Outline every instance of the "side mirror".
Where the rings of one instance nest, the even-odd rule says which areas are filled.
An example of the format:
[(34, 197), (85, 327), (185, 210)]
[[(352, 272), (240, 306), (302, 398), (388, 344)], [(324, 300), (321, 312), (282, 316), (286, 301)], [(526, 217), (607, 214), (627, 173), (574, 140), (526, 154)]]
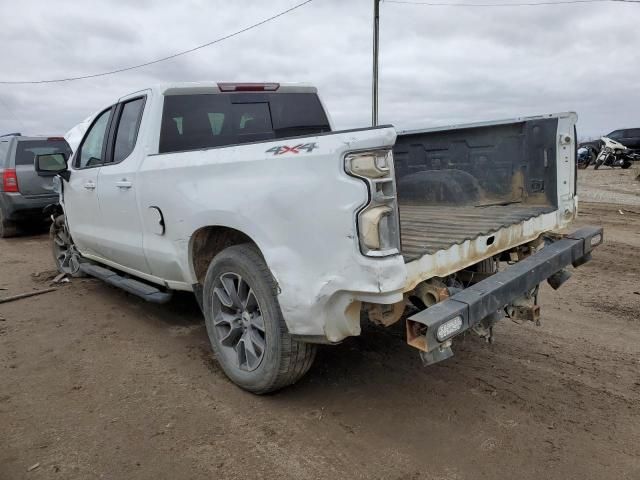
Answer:
[(54, 176), (68, 170), (66, 153), (53, 153), (51, 154), (43, 154), (35, 156), (35, 170), (39, 176)]

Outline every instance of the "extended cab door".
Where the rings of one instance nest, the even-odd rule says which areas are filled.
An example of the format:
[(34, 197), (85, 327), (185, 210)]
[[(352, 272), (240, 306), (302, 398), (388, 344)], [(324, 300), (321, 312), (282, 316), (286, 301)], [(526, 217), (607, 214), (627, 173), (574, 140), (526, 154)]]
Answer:
[(138, 142), (138, 135), (143, 119), (143, 114), (147, 96), (138, 94), (122, 101), (117, 105), (110, 131), (105, 162), (99, 173), (97, 192), (101, 211), (100, 222), (102, 237), (98, 249), (102, 258), (125, 268), (148, 274), (150, 270), (144, 255), (142, 226), (137, 199), (138, 187), (136, 183), (138, 167), (145, 154), (143, 142)]
[(95, 255), (102, 238), (99, 230), (100, 214), (97, 193), (98, 173), (106, 155), (107, 135), (114, 108), (112, 107), (98, 114), (87, 131), (71, 162), (71, 174), (68, 181), (63, 184), (63, 198), (65, 215), (74, 241), (81, 253)]

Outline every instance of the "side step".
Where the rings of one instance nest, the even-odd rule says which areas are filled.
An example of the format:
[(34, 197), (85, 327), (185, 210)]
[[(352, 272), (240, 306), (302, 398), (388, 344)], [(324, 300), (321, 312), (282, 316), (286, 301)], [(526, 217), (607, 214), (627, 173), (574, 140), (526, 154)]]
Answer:
[(137, 280), (126, 278), (111, 270), (91, 263), (80, 263), (80, 270), (84, 273), (104, 281), (109, 284), (119, 288), (139, 297), (149, 302), (161, 304), (169, 301), (173, 294), (169, 292), (164, 292), (155, 287)]

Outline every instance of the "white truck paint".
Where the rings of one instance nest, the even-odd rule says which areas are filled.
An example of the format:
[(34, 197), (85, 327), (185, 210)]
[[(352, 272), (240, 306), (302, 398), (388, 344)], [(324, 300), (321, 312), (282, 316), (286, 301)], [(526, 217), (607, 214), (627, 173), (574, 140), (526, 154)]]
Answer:
[[(62, 182), (61, 204), (76, 249), (82, 257), (166, 289), (202, 292), (205, 275), (196, 258), (199, 233), (216, 226), (240, 232), (256, 245), (277, 284), (277, 299), (289, 334), (305, 341), (334, 343), (360, 333), (360, 316), (364, 304), (368, 310), (378, 305), (401, 305), (418, 285), (435, 277), (445, 278), (482, 261), (538, 240), (541, 234), (567, 225), (576, 216), (574, 113), (411, 132), (397, 132), (392, 126), (258, 140), (186, 151), (161, 152), (163, 129), (176, 128), (171, 135), (186, 136), (188, 117), (163, 118), (166, 99), (188, 95), (230, 95), (237, 99), (265, 92), (229, 91), (214, 83), (157, 85), (121, 98), (113, 106), (118, 113), (131, 100), (142, 99), (144, 106), (131, 151), (120, 162), (110, 161), (109, 154), (117, 150), (117, 115), (102, 145), (104, 157), (89, 167), (79, 167), (100, 113), (95, 116), (68, 168), (67, 181)], [(395, 180), (392, 154), (387, 155), (391, 170), (368, 184), (345, 164), (354, 152), (392, 152), (404, 156), (399, 139), (408, 139), (406, 152), (414, 151), (419, 137), (426, 158), (434, 158), (425, 138), (440, 131), (455, 136), (458, 129), (508, 128), (533, 121), (532, 138), (538, 138), (544, 121), (553, 121), (552, 144), (544, 147), (544, 175), (555, 180), (555, 185), (545, 184), (543, 191), (528, 192), (529, 184), (518, 184), (522, 198), (500, 204), (523, 203), (542, 206), (547, 209), (524, 220), (477, 232), (471, 237), (407, 259), (398, 232), (381, 231), (394, 225), (376, 223), (372, 232), (392, 239), (388, 247), (364, 251), (361, 213), (376, 197), (396, 221), (399, 209), (394, 190), (403, 184), (397, 159)], [(298, 93), (316, 94), (312, 86), (283, 84), (276, 87), (275, 94)], [(215, 135), (223, 131), (212, 112), (208, 117)], [(400, 228), (409, 229), (409, 224), (400, 201)], [(256, 121), (253, 116), (243, 114), (240, 125)], [(408, 159), (403, 168), (415, 168), (415, 161)], [(467, 143), (473, 154), (478, 148), (471, 141)], [(385, 163), (378, 154), (370, 161)]]

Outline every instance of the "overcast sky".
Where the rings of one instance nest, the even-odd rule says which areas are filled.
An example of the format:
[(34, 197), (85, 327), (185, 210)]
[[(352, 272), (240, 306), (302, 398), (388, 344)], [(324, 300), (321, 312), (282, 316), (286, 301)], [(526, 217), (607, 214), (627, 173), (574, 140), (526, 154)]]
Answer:
[[(425, 127), (572, 110), (579, 113), (579, 137), (597, 136), (619, 127), (640, 127), (640, 4), (604, 3), (533, 7), (485, 8), (432, 7), (381, 3), (380, 123), (391, 123), (401, 128)], [(137, 70), (100, 78), (56, 84), (30, 85), (0, 85), (0, 134), (15, 131), (31, 134), (62, 134), (89, 115), (124, 94), (164, 81), (226, 80), (233, 81), (304, 81), (317, 85), (338, 128), (365, 126), (370, 122), (372, 0), (318, 0), (276, 20), (231, 39), (180, 58)], [(23, 0), (19, 2), (0, 1), (0, 80), (34, 80), (91, 74), (148, 61), (204, 43), (249, 25), (294, 5), (301, 0), (185, 0), (172, 2), (148, 0), (57, 1)]]

